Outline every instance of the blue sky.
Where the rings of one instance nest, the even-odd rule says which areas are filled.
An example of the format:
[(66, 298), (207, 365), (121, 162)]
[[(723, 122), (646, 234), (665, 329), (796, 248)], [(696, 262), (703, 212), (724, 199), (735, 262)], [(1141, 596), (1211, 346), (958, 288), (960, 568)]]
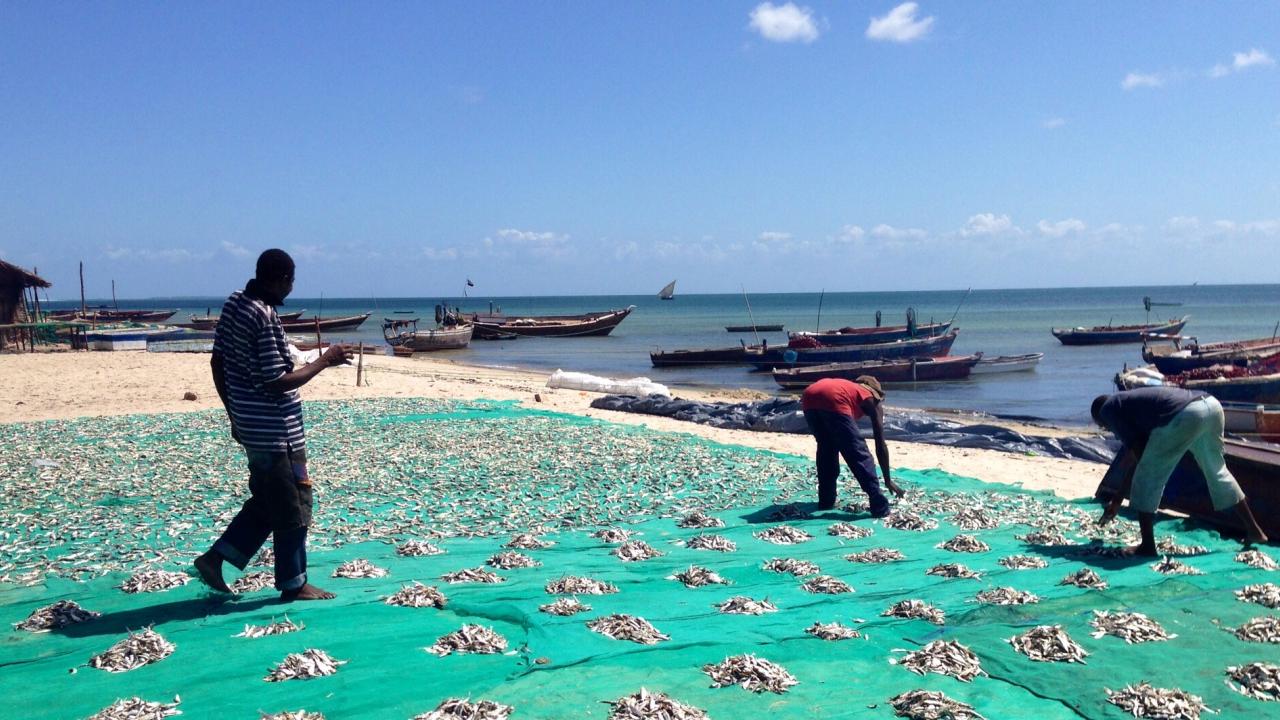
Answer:
[(107, 295), (114, 278), (124, 296), (221, 295), (243, 282), (258, 251), (277, 245), (299, 261), (298, 294), (434, 296), (457, 291), (466, 276), (491, 295), (655, 292), (674, 277), (680, 292), (866, 290), (1274, 281), (1280, 226), (1280, 16), (1274, 2), (1017, 2), (597, 3), (2, 3), (0, 13), (0, 256), (50, 278), (54, 299), (77, 295), (76, 262), (85, 260), (89, 295)]

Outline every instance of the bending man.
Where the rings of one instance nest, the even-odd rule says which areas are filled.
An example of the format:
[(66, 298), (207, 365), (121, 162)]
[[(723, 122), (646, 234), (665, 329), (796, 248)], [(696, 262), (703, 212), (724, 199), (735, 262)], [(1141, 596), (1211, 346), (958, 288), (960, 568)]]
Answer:
[[(840, 457), (842, 456), (870, 501), (870, 510), (873, 517), (881, 518), (890, 514), (890, 502), (882, 491), (876, 475), (877, 460), (884, 478), (885, 486), (899, 498), (905, 493), (891, 478), (888, 449), (884, 438), (882, 405), (884, 394), (878, 381), (872, 376), (859, 376), (856, 382), (832, 378), (821, 379), (809, 386), (802, 395), (802, 407), (807, 424), (817, 443), (816, 462), (818, 485), (819, 509), (832, 509), (836, 504)], [(870, 418), (876, 449), (874, 461), (857, 426), (857, 420), (864, 416)]]

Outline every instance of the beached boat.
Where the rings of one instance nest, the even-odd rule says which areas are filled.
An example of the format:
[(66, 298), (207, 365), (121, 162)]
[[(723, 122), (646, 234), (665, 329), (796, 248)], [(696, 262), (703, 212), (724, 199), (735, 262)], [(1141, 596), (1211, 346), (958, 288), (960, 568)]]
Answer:
[(160, 336), (173, 332), (167, 329), (137, 328), (118, 328), (116, 329), (92, 330), (85, 332), (81, 340), (77, 340), (75, 346), (79, 349), (87, 349), (105, 351), (138, 350), (147, 350), (148, 342), (153, 336)]
[(150, 324), (163, 322), (176, 314), (178, 310), (121, 310), (97, 308), (88, 308), (83, 313), (78, 309), (54, 311), (47, 314), (51, 320), (81, 320), (100, 324), (121, 323), (129, 322)]
[(725, 326), (726, 331), (731, 332), (775, 332), (783, 330), (783, 324), (769, 324), (767, 325), (758, 325), (754, 326), (748, 325), (739, 325)]
[(658, 350), (650, 353), (651, 362), (654, 367), (700, 366), (748, 364), (758, 357), (754, 352), (758, 347), (740, 345), (731, 347), (702, 349), (683, 349), (668, 351)]
[(350, 331), (355, 330), (369, 318), (372, 313), (362, 313), (364, 314), (343, 317), (321, 318), (314, 316), (310, 318), (300, 318), (288, 321), (282, 320), (282, 326), (287, 331), (300, 333), (310, 331), (331, 332)]
[[(1174, 374), (1218, 364), (1235, 365), (1245, 365), (1254, 360), (1280, 352), (1280, 337), (1274, 336), (1245, 340), (1199, 344), (1196, 339), (1177, 336), (1165, 338), (1158, 337), (1154, 340), (1169, 340), (1168, 344), (1144, 344), (1142, 356), (1145, 361), (1154, 365), (1164, 374)], [(1189, 341), (1185, 346), (1183, 341)]]
[(829, 347), (752, 349), (754, 357), (749, 360), (758, 370), (768, 371), (775, 368), (806, 367), (830, 363), (863, 362), (871, 360), (922, 357), (937, 357), (947, 355), (957, 336), (957, 328), (944, 335), (882, 343)]
[(1276, 443), (1280, 443), (1280, 405), (1274, 405), (1224, 402), (1223, 406), (1225, 417), (1225, 431), (1249, 439)]
[(1116, 325), (1097, 326), (1090, 328), (1081, 327), (1069, 328), (1051, 328), (1051, 332), (1063, 345), (1086, 345), (1132, 343), (1141, 343), (1148, 335), (1157, 334), (1167, 335), (1180, 333), (1190, 316), (1184, 316), (1179, 319), (1172, 319), (1164, 323), (1132, 325)]
[(633, 305), (623, 309), (577, 315), (551, 316), (530, 316), (520, 317), (500, 315), (473, 315), (469, 321), (475, 329), (474, 335), (477, 339), (504, 338), (511, 336), (528, 337), (582, 337), (607, 335), (635, 309)]
[(802, 341), (812, 340), (823, 346), (857, 345), (890, 342), (899, 340), (932, 337), (946, 334), (951, 325), (949, 321), (915, 326), (907, 325), (876, 327), (847, 327), (835, 330), (818, 332), (796, 331), (788, 333), (789, 339)]
[(1165, 376), (1152, 365), (1123, 371), (1115, 376), (1114, 383), (1121, 390), (1154, 385), (1169, 385), (1206, 392), (1222, 402), (1257, 404), (1280, 404), (1280, 353), (1251, 363), (1243, 367), (1232, 365), (1217, 365)]
[(962, 380), (968, 378), (972, 369), (983, 357), (979, 353), (973, 355), (912, 358), (893, 360), (878, 360), (849, 363), (834, 363), (805, 367), (774, 369), (772, 374), (775, 381), (784, 389), (803, 389), (820, 379), (833, 378), (852, 380), (865, 375), (873, 377), (883, 383), (903, 383)]
[(676, 281), (674, 280), (664, 286), (658, 294), (659, 299), (664, 300), (672, 300), (674, 296), (674, 292)]
[(416, 352), (426, 352), (467, 348), (474, 332), (473, 326), (466, 324), (450, 327), (440, 327), (423, 330), (417, 328), (417, 320), (385, 319), (383, 325), (383, 334), (387, 342), (394, 347), (404, 347)]
[[(211, 330), (216, 328), (219, 316), (205, 315), (201, 316), (192, 314), (190, 317), (189, 322), (176, 324), (179, 327), (198, 330)], [(291, 322), (299, 320), (304, 310), (293, 311), (285, 313), (278, 313), (278, 317), (282, 323)]]
[(971, 375), (990, 374), (1027, 371), (1034, 370), (1044, 355), (1043, 352), (1009, 356), (999, 356), (981, 359), (971, 370)]

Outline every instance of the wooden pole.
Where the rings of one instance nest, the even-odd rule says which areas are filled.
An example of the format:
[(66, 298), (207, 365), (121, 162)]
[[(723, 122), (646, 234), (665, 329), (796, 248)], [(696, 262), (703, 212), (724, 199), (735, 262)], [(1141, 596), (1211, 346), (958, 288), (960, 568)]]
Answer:
[(117, 312), (119, 311), (118, 302), (116, 298), (116, 292), (114, 278), (111, 282), (112, 290), (112, 296), (114, 308)]
[(82, 317), (87, 312), (85, 300), (84, 282), (83, 265), (83, 261), (80, 261), (79, 265), (80, 283), (80, 291), (82, 304), (81, 311)]
[(359, 387), (362, 385), (363, 359), (363, 341), (359, 345), (357, 368), (356, 386)]
[(320, 320), (318, 315), (315, 319), (315, 331), (317, 347), (317, 350), (322, 350), (321, 345), (322, 339), (321, 341)]
[[(40, 322), (42, 313), (39, 298), (39, 288), (33, 286), (32, 292), (35, 303), (36, 322)], [(38, 275), (38, 268), (33, 268), (33, 274)]]

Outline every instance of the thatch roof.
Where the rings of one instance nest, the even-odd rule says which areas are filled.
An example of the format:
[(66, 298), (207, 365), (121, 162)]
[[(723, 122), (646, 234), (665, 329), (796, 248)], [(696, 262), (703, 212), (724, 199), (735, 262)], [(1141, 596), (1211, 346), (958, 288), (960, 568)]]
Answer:
[(51, 287), (51, 283), (34, 274), (3, 260), (0, 260), (0, 276), (16, 276), (19, 285), (23, 287), (33, 287), (47, 288)]

